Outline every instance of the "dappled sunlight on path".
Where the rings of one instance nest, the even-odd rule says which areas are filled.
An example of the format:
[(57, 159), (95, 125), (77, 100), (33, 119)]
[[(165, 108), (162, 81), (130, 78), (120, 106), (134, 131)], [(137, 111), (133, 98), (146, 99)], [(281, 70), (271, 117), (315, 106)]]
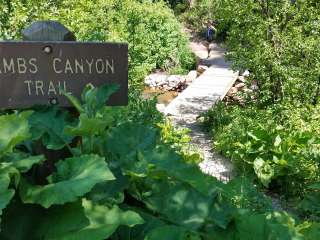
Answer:
[(195, 80), (167, 106), (164, 110), (165, 115), (172, 120), (173, 124), (177, 127), (189, 128), (192, 141), (191, 143), (197, 147), (203, 156), (203, 161), (199, 165), (203, 172), (213, 176), (226, 183), (233, 176), (233, 169), (231, 161), (216, 153), (212, 150), (213, 144), (208, 133), (204, 132), (197, 120), (199, 116), (207, 111), (218, 101), (224, 97), (237, 78), (238, 74), (230, 70), (228, 61), (227, 63), (224, 56), (225, 50), (215, 43), (209, 44), (205, 42), (195, 41), (190, 44), (192, 50), (198, 58), (198, 64), (210, 67), (201, 75)]

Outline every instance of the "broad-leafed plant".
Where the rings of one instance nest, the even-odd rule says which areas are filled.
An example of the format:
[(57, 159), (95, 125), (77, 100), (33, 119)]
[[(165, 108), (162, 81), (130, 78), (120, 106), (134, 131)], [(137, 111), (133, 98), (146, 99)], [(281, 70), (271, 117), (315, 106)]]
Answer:
[(104, 105), (107, 99), (118, 88), (113, 85), (107, 85), (97, 88), (89, 85), (84, 91), (80, 100), (67, 95), (77, 111), (70, 112), (56, 108), (45, 108), (0, 115), (0, 187), (1, 227), (0, 238), (5, 240), (44, 239), (56, 240), (83, 239), (101, 240), (105, 239), (118, 240), (144, 239), (149, 240), (178, 239), (184, 240), (217, 239), (249, 239), (252, 234), (260, 239), (303, 239), (303, 234), (312, 236), (319, 226), (311, 223), (296, 226), (293, 218), (286, 213), (273, 211), (268, 199), (257, 191), (245, 178), (237, 179), (226, 184), (202, 173), (193, 161), (186, 161), (186, 157), (179, 154), (176, 148), (162, 138), (160, 128), (153, 121), (146, 122), (130, 117), (127, 108), (115, 108)]

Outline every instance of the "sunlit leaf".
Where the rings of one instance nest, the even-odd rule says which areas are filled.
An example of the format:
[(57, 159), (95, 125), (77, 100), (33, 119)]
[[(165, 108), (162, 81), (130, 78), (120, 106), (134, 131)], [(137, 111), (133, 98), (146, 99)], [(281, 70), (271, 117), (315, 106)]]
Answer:
[(54, 204), (62, 204), (75, 201), (80, 197), (87, 193), (98, 183), (109, 180), (113, 180), (115, 179), (104, 159), (96, 155), (83, 155), (80, 157), (68, 158), (68, 159), (61, 161), (56, 164), (57, 172), (52, 174), (49, 179), (49, 184), (42, 186), (33, 185), (24, 180), (20, 187), (20, 195), (24, 203), (36, 203), (41, 205), (46, 208), (47, 208)]
[(5, 115), (0, 116), (0, 156), (8, 152), (11, 152), (14, 147), (18, 144), (30, 138), (31, 136), (29, 131), (28, 118), (31, 114), (32, 112), (28, 111), (27, 112), (23, 112), (19, 114), (15, 114)]

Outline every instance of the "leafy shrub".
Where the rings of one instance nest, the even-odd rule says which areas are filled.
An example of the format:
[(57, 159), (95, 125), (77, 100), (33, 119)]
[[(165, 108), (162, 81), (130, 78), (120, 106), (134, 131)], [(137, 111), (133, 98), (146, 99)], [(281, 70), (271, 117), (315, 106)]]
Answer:
[[(168, 3), (170, 7), (174, 10), (175, 14), (179, 15), (180, 14), (181, 14), (187, 10), (190, 6), (191, 2), (191, 0), (163, 0)], [(162, 0), (157, 0), (160, 1)]]
[(259, 103), (264, 106), (281, 102), (297, 102), (310, 104), (318, 101), (319, 93), (319, 66), (320, 52), (319, 48), (320, 16), (320, 10), (319, 1), (315, 0), (297, 1), (282, 0), (278, 1), (228, 0), (201, 0), (188, 12), (190, 23), (201, 23), (201, 19), (212, 18), (217, 22), (218, 33), (226, 38), (226, 44), (229, 51), (229, 57), (232, 61), (235, 69), (240, 70), (249, 69), (252, 74), (250, 80), (258, 81), (260, 92)]
[(197, 0), (193, 7), (189, 9), (189, 11), (184, 12), (184, 13), (181, 17), (185, 22), (197, 32), (201, 32), (203, 28), (207, 24), (208, 20), (213, 20), (215, 13), (215, 1), (213, 0)]
[(174, 16), (172, 12), (163, 2), (153, 3), (146, 1), (137, 1), (99, 0), (89, 1), (85, 0), (35, 1), (19, 1), (13, 0), (8, 2), (7, 6), (5, 2), (0, 3), (1, 8), (8, 13), (0, 19), (0, 38), (5, 39), (20, 39), (21, 30), (30, 24), (34, 21), (44, 19), (57, 20), (72, 30), (76, 34), (78, 41), (117, 41), (129, 43), (129, 76), (131, 85), (137, 87), (142, 85), (144, 76), (154, 69), (159, 68), (166, 70), (175, 69), (180, 72), (193, 67), (195, 61), (191, 52), (188, 47), (188, 38), (182, 33), (181, 26)]
[(161, 141), (159, 128), (154, 125), (128, 119), (128, 109), (104, 106), (105, 100), (118, 88), (113, 85), (107, 85), (97, 89), (89, 85), (84, 91), (81, 101), (70, 95), (68, 97), (78, 111), (78, 116), (57, 108), (42, 108), (37, 110), (17, 112), (0, 116), (0, 191), (1, 227), (0, 238), (8, 240), (31, 239), (90, 239), (94, 240), (165, 239), (248, 239), (248, 233), (263, 239), (303, 239), (303, 234), (309, 240), (320, 227), (310, 221), (298, 226), (292, 217), (283, 212), (274, 212), (265, 196), (256, 192), (256, 188), (244, 179), (234, 181), (224, 185), (212, 177), (203, 174), (194, 163), (188, 163), (169, 145)]
[(158, 124), (161, 130), (161, 135), (163, 142), (170, 145), (183, 157), (184, 161), (189, 163), (196, 164), (200, 163), (203, 159), (203, 155), (202, 157), (199, 150), (191, 143), (191, 138), (189, 135), (190, 129), (184, 128), (180, 129), (176, 129), (173, 125), (170, 120), (167, 119), (163, 122)]
[(320, 57), (319, 46), (320, 9), (319, 1), (310, 0), (302, 1), (289, 1), (285, 0), (273, 1), (216, 0), (198, 0), (196, 6), (185, 15), (188, 22), (199, 29), (203, 19), (212, 19), (217, 23), (218, 33), (224, 39), (228, 52), (228, 56), (232, 61), (234, 69), (242, 71), (249, 68), (251, 74), (247, 81), (248, 87), (253, 80), (258, 82), (259, 92), (253, 105), (248, 105), (244, 108), (236, 107), (226, 107), (219, 105), (207, 114), (207, 125), (212, 130), (215, 141), (215, 148), (232, 158), (240, 173), (255, 177), (264, 186), (292, 198), (304, 199), (300, 206), (308, 214), (319, 215), (319, 189), (314, 187), (319, 181), (319, 129), (318, 125), (319, 111), (318, 101), (319, 97), (319, 67)]
[(307, 190), (306, 186), (316, 183), (320, 180), (319, 167), (320, 162), (319, 141), (319, 133), (320, 129), (318, 125), (319, 107), (302, 107), (294, 108), (291, 106), (286, 107), (282, 105), (259, 110), (255, 106), (243, 108), (235, 106), (230, 108), (226, 107), (221, 103), (218, 107), (209, 112), (206, 118), (207, 124), (212, 128), (215, 141), (215, 148), (232, 159), (240, 172), (251, 175), (254, 174), (260, 181), (265, 186), (285, 194), (293, 196), (304, 196)]

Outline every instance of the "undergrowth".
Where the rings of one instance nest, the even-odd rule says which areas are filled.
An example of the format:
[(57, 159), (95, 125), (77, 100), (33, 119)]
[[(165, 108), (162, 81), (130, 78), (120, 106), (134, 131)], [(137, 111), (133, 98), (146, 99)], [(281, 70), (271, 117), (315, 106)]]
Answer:
[[(208, 239), (250, 239), (254, 236), (260, 239), (313, 239), (319, 228), (318, 223), (308, 222), (301, 222), (284, 212), (274, 211), (269, 199), (257, 191), (256, 187), (244, 178), (235, 179), (227, 184), (223, 184), (212, 177), (202, 173), (195, 162), (180, 154), (179, 146), (175, 147), (168, 144), (182, 133), (170, 135), (160, 133), (171, 131), (166, 127), (159, 127), (159, 123), (151, 112), (150, 121), (145, 122), (146, 116), (139, 118), (140, 114), (127, 107), (109, 107), (104, 105), (105, 101), (118, 88), (113, 85), (106, 85), (98, 89), (89, 85), (84, 91), (80, 100), (68, 95), (78, 113), (70, 115), (68, 111), (54, 107), (12, 112), (0, 116), (0, 170), (1, 192), (0, 205), (2, 213), (0, 238), (6, 240), (39, 239), (98, 239), (124, 240), (129, 239), (178, 239), (185, 240)], [(181, 139), (180, 146), (188, 140)]]

